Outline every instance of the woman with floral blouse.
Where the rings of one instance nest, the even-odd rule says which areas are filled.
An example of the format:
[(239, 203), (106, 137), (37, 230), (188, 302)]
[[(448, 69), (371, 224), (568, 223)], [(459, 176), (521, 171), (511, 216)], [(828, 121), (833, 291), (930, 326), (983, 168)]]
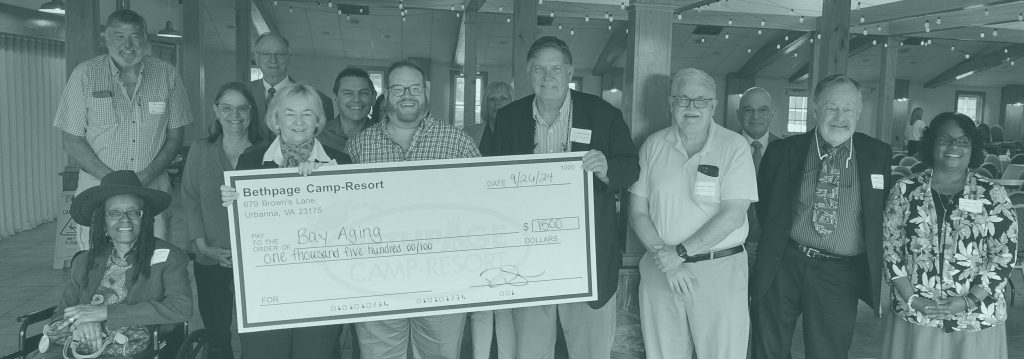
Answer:
[(929, 169), (894, 184), (887, 203), (883, 230), (885, 266), (893, 287), (891, 297), (893, 311), (887, 315), (882, 358), (1007, 358), (1006, 327), (1007, 310), (1004, 292), (1013, 263), (1017, 242), (1017, 227), (1014, 209), (1003, 187), (979, 175), (973, 170), (982, 163), (984, 155), (979, 132), (973, 121), (965, 115), (947, 112), (936, 116), (924, 133), (920, 148), (923, 162), (929, 165)]

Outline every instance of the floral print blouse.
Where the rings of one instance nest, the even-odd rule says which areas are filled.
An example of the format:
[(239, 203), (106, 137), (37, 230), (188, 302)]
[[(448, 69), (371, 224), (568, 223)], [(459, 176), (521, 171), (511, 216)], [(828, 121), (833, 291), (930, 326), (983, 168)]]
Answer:
[(909, 323), (940, 328), (947, 332), (959, 331), (974, 332), (1003, 323), (1008, 318), (1004, 290), (1015, 260), (1018, 233), (1014, 208), (1002, 186), (970, 171), (962, 196), (979, 200), (982, 204), (980, 213), (972, 213), (954, 203), (939, 224), (931, 187), (932, 169), (898, 181), (890, 192), (884, 215), (883, 234), (884, 262), (889, 279), (908, 277), (916, 295), (933, 300), (966, 295), (972, 286), (982, 286), (989, 294), (976, 310), (951, 316), (944, 319), (933, 319), (909, 307), (893, 289), (891, 297), (893, 311)]

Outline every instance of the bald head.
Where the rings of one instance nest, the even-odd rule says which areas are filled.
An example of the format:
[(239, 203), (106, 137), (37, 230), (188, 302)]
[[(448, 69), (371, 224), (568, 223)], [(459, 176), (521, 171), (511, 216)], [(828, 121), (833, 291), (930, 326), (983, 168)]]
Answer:
[(744, 92), (741, 96), (736, 114), (739, 119), (744, 133), (755, 139), (760, 139), (768, 132), (774, 116), (774, 110), (771, 95), (765, 89), (758, 87), (753, 87)]

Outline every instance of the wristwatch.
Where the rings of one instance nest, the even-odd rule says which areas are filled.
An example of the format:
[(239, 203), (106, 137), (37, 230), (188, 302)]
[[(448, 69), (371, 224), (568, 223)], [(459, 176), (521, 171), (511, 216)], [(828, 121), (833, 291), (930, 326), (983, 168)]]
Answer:
[(687, 255), (687, 252), (685, 248), (682, 244), (679, 244), (675, 247), (677, 255), (681, 258), (682, 258), (684, 263), (687, 262), (690, 258), (691, 257)]

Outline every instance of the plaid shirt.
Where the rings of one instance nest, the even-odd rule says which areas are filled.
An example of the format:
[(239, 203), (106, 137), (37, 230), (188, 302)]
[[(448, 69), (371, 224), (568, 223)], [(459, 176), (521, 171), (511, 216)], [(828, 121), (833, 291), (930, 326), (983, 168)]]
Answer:
[(182, 127), (192, 122), (192, 116), (183, 84), (174, 67), (163, 61), (149, 56), (143, 57), (141, 70), (135, 92), (130, 95), (119, 79), (119, 71), (109, 55), (100, 55), (78, 65), (74, 70), (63, 92), (54, 120), (54, 126), (72, 135), (84, 136), (100, 160), (111, 169), (141, 171), (151, 163), (165, 142), (167, 129)]
[(368, 128), (350, 141), (347, 150), (354, 163), (373, 163), (407, 161), (480, 157), (480, 154), (472, 139), (461, 130), (447, 123), (437, 120), (428, 114), (414, 133), (409, 148), (404, 150), (387, 132), (386, 127), (387, 121), (382, 121)]

